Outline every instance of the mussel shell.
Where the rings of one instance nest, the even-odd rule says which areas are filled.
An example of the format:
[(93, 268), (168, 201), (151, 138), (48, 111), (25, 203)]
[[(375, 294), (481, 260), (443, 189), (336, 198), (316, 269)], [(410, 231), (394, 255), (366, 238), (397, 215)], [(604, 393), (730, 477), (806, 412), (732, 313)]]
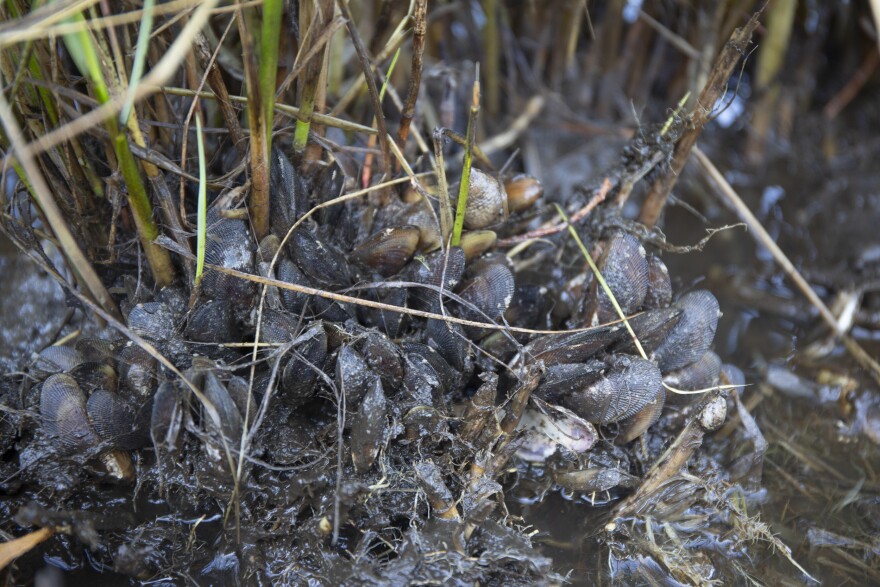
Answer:
[(281, 378), (281, 397), (284, 402), (295, 407), (307, 402), (315, 395), (315, 390), (319, 376), (316, 370), (321, 368), (327, 356), (327, 335), (322, 325), (318, 323), (299, 337), (300, 342), (295, 346), (284, 368)]
[(419, 239), (418, 250), (425, 252), (436, 251), (442, 244), (440, 231), (437, 218), (427, 207), (424, 201), (420, 200), (411, 204), (406, 205), (397, 216), (396, 223), (416, 226), (419, 230)]
[(208, 371), (205, 375), (203, 394), (216, 412), (219, 421), (216, 421), (205, 408), (204, 421), (207, 432), (223, 434), (227, 443), (236, 443), (240, 436), (242, 427), (242, 416), (236, 404), (230, 395), (227, 389), (220, 380), (212, 371)]
[(587, 469), (572, 471), (563, 471), (555, 472), (553, 476), (555, 483), (571, 491), (586, 493), (601, 493), (617, 487), (629, 488), (634, 487), (638, 484), (639, 478), (617, 468), (596, 467)]
[(52, 345), (42, 350), (38, 355), (31, 366), (31, 370), (36, 377), (44, 377), (51, 374), (65, 372), (85, 361), (84, 357), (79, 351), (72, 347), (64, 346), (56, 346)]
[(652, 355), (663, 374), (676, 370), (695, 362), (708, 351), (713, 341), (720, 314), (718, 300), (707, 290), (698, 290), (685, 294), (673, 305), (683, 311), (680, 320)]
[(291, 225), (304, 213), (308, 206), (306, 182), (302, 176), (278, 147), (272, 147), (270, 157), (270, 207), (272, 232), (281, 237), (285, 236)]
[(184, 336), (189, 340), (196, 342), (214, 343), (225, 342), (238, 342), (240, 335), (236, 326), (231, 304), (226, 299), (217, 299), (198, 303), (193, 309), (188, 318)]
[(665, 390), (661, 388), (654, 400), (640, 410), (635, 414), (619, 423), (619, 432), (615, 442), (619, 444), (626, 444), (639, 437), (660, 418), (667, 396)]
[(387, 389), (398, 389), (404, 377), (404, 371), (402, 358), (399, 348), (385, 336), (374, 331), (370, 331), (359, 337), (354, 346), (361, 354), (366, 363), (374, 372), (378, 374)]
[(516, 456), (529, 461), (542, 462), (554, 454), (560, 447), (575, 453), (583, 453), (589, 451), (598, 440), (598, 434), (594, 426), (566, 408), (536, 400), (540, 409), (532, 408), (526, 409), (516, 429), (525, 434)]
[(518, 284), (512, 301), (505, 314), (505, 319), (510, 325), (526, 328), (533, 327), (538, 321), (544, 309), (544, 301), (548, 292), (545, 287), (534, 284)]
[(116, 371), (111, 365), (101, 362), (83, 362), (68, 371), (67, 374), (71, 375), (77, 382), (83, 391), (88, 393), (96, 389), (102, 389), (116, 392), (118, 384), (118, 377)]
[(361, 401), (377, 376), (369, 367), (361, 355), (350, 344), (345, 344), (338, 350), (336, 362), (336, 384), (340, 392), (344, 392), (347, 402), (357, 403)]
[(56, 374), (49, 377), (42, 385), (40, 396), (40, 409), (42, 421), (42, 428), (45, 433), (56, 440), (65, 454), (87, 450), (98, 445), (101, 442), (88, 418), (85, 395), (73, 378), (65, 374)]
[[(645, 250), (637, 238), (626, 233), (617, 233), (610, 238), (598, 264), (600, 271), (624, 314), (628, 316), (637, 311), (643, 304), (648, 287), (648, 264)], [(599, 324), (621, 319), (604, 289), (595, 281), (590, 291), (596, 291), (597, 307), (596, 313)]]
[[(645, 352), (650, 354), (659, 346), (678, 322), (682, 314), (682, 310), (674, 307), (657, 308), (644, 311), (627, 320)], [(638, 350), (627, 330), (621, 341), (611, 347), (611, 351), (627, 354), (638, 354)]]
[(464, 372), (469, 350), (469, 345), (462, 327), (457, 324), (434, 319), (428, 319), (425, 330), (425, 342), (437, 351), (452, 368)]
[(672, 295), (672, 285), (668, 270), (665, 264), (660, 258), (655, 255), (649, 255), (647, 260), (648, 262), (648, 286), (643, 305), (645, 309), (658, 308), (665, 308), (671, 303)]
[(122, 388), (127, 397), (136, 397), (143, 401), (153, 396), (157, 383), (157, 361), (146, 351), (135, 344), (130, 342), (117, 352), (117, 363), (121, 378)]
[(264, 309), (262, 316), (262, 323), (260, 329), (260, 341), (267, 343), (285, 343), (293, 340), (295, 334), (300, 321), (299, 316), (284, 312), (267, 309)]
[[(345, 184), (345, 174), (338, 163), (334, 161), (322, 170), (315, 182), (313, 193), (319, 203), (327, 202), (341, 195)], [(346, 207), (337, 205), (321, 208), (317, 214), (317, 220), (323, 226), (329, 227), (332, 234), (340, 225), (339, 219), (344, 213)]]
[[(721, 360), (715, 352), (707, 351), (700, 359), (693, 363), (680, 369), (664, 374), (664, 383), (673, 388), (686, 391), (693, 391), (711, 388), (718, 384), (722, 365)], [(683, 395), (670, 392), (666, 400), (672, 405), (681, 405), (690, 403), (699, 395)]]
[[(361, 320), (364, 325), (377, 328), (389, 337), (397, 338), (402, 334), (406, 320), (406, 314), (390, 310), (378, 309), (360, 305)], [(389, 288), (365, 293), (367, 298), (388, 305), (403, 308), (407, 306), (408, 292), (403, 288)]]
[(545, 335), (531, 341), (524, 348), (516, 364), (522, 363), (524, 357), (529, 361), (543, 361), (546, 366), (570, 363), (582, 363), (613, 343), (628, 335), (625, 327), (621, 324), (616, 324), (596, 327), (587, 330), (570, 333)]
[(460, 240), (459, 245), (464, 252), (466, 260), (469, 261), (478, 257), (491, 248), (497, 240), (497, 235), (494, 231), (488, 230), (476, 230), (472, 231), (468, 231), (462, 234)]
[(138, 426), (135, 410), (117, 394), (104, 390), (97, 390), (89, 396), (86, 407), (91, 423), (101, 439), (116, 449), (133, 450), (144, 446), (148, 440), (147, 431)]
[(386, 400), (380, 379), (375, 379), (360, 404), (359, 409), (353, 419), (351, 435), (351, 446), (352, 458), (355, 469), (359, 472), (364, 472), (370, 469), (375, 461), (382, 444), (386, 422)]
[(114, 354), (119, 347), (119, 343), (92, 337), (81, 337), (74, 343), (74, 347), (82, 354), (84, 362), (103, 362), (108, 364), (112, 364), (114, 359)]
[[(283, 281), (289, 283), (304, 286), (312, 287), (312, 282), (299, 268), (294, 262), (286, 258), (282, 258), (278, 263), (277, 274), (279, 281)], [(302, 314), (308, 303), (311, 297), (310, 295), (288, 289), (280, 288), (280, 296), (283, 307), (289, 312), (298, 315)]]
[[(411, 360), (417, 356), (425, 360), (430, 368), (431, 372), (439, 384), (434, 389), (441, 394), (449, 392), (457, 391), (460, 383), (460, 374), (452, 368), (446, 360), (435, 350), (429, 346), (424, 344), (412, 342), (406, 342), (401, 345), (402, 350), (407, 354), (407, 358)], [(443, 401), (446, 399), (442, 395), (434, 399), (438, 401)]]
[[(254, 244), (246, 223), (242, 220), (225, 218), (213, 210), (208, 213), (205, 252), (205, 265), (213, 265), (253, 274), (255, 265)], [(248, 307), (255, 291), (254, 284), (246, 280), (212, 270), (206, 270), (200, 283), (201, 296), (207, 299), (223, 299), (231, 302), (238, 307)]]
[(607, 365), (601, 361), (594, 360), (587, 363), (559, 364), (548, 367), (535, 393), (540, 398), (549, 402), (559, 402), (562, 398), (582, 390), (600, 380), (606, 373)]
[(386, 228), (374, 234), (352, 251), (350, 258), (356, 263), (374, 270), (385, 278), (397, 273), (411, 260), (419, 242), (419, 228), (411, 225), (406, 225)]
[(544, 188), (541, 181), (529, 174), (518, 174), (504, 182), (505, 190), (507, 194), (508, 207), (511, 214), (523, 211), (532, 207), (544, 194)]
[(257, 260), (261, 263), (270, 263), (277, 253), (280, 248), (281, 239), (274, 234), (269, 234), (260, 241), (257, 253)]
[(183, 428), (186, 405), (183, 394), (170, 382), (164, 382), (159, 387), (153, 399), (150, 426), (151, 437), (156, 448), (162, 450), (173, 453), (179, 448)]
[(300, 270), (316, 283), (326, 288), (337, 290), (342, 289), (351, 285), (351, 274), (345, 257), (334, 247), (313, 233), (303, 228), (298, 228), (291, 236), (293, 257)]
[(468, 195), (464, 219), (464, 226), (470, 230), (481, 229), (505, 220), (508, 215), (508, 199), (503, 185), (498, 179), (475, 168), (471, 168), (468, 189)]
[[(403, 280), (432, 286), (441, 287), (445, 290), (452, 291), (460, 281), (465, 269), (465, 256), (463, 250), (458, 247), (451, 247), (445, 251), (437, 251), (422, 258), (417, 258), (410, 262), (400, 275)], [(411, 308), (424, 311), (431, 309), (439, 299), (439, 292), (431, 289), (417, 287), (410, 290), (408, 301)]]
[(179, 327), (182, 317), (163, 302), (147, 302), (134, 306), (128, 316), (128, 326), (131, 331), (143, 338), (155, 343), (162, 347), (169, 342), (179, 340), (180, 334)]
[(495, 320), (506, 311), (512, 300), (515, 292), (515, 279), (510, 269), (499, 263), (494, 263), (484, 267), (476, 274), (462, 283), (459, 287), (458, 295), (472, 306), (462, 306), (462, 316), (477, 321)]
[(604, 377), (584, 389), (561, 398), (562, 404), (590, 422), (598, 424), (606, 424), (623, 420), (635, 414), (654, 401), (662, 390), (662, 377), (658, 368), (650, 361), (627, 355), (618, 355), (610, 359), (608, 371)]
[(406, 398), (412, 405), (440, 406), (445, 389), (443, 380), (435, 368), (423, 355), (415, 352), (405, 354), (404, 363), (404, 374), (403, 387)]

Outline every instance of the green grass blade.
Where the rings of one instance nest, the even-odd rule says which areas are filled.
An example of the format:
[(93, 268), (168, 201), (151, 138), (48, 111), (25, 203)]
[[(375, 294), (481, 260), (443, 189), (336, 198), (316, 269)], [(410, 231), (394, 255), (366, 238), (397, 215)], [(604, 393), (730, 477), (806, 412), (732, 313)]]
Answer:
[[(85, 29), (77, 32), (64, 35), (64, 43), (71, 57), (81, 72), (92, 82), (96, 97), (101, 104), (106, 103), (110, 98), (107, 84), (102, 71), (89, 31)], [(69, 22), (85, 22), (85, 19), (81, 13), (69, 18)]]
[(198, 285), (201, 279), (204, 267), (206, 244), (206, 232), (207, 228), (206, 223), (206, 185), (207, 181), (206, 168), (206, 161), (203, 135), (201, 121), (201, 117), (198, 112), (195, 117), (196, 119), (198, 152), (199, 158), (199, 183), (198, 198), (197, 221), (197, 263), (195, 279), (195, 284)]
[(144, 0), (143, 13), (140, 24), (132, 71), (129, 84), (126, 101), (120, 114), (120, 124), (124, 126), (127, 124), (132, 109), (134, 104), (135, 90), (143, 75), (144, 67), (152, 28), (153, 16), (154, 0)]
[(384, 99), (385, 95), (389, 81), (396, 65), (400, 52), (400, 48), (398, 48), (395, 53), (390, 64), (385, 76), (385, 79), (381, 88), (379, 96), (380, 96), (380, 104)]
[(260, 40), (259, 82), (266, 133), (267, 147), (267, 154), (271, 149), (273, 120), (275, 100), (280, 31), (283, 14), (283, 0), (264, 0)]

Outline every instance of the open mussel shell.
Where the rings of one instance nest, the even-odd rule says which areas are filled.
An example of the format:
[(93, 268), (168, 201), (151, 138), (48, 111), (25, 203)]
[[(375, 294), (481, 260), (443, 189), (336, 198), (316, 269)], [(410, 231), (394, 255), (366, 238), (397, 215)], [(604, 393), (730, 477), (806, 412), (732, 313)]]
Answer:
[(118, 449), (133, 450), (144, 446), (148, 440), (147, 431), (141, 427), (142, 423), (137, 421), (135, 410), (117, 394), (104, 390), (97, 390), (89, 396), (86, 407), (89, 418), (95, 430), (103, 441)]
[(526, 408), (516, 430), (523, 432), (523, 441), (515, 454), (526, 461), (543, 462), (561, 448), (578, 454), (586, 452), (593, 448), (598, 439), (598, 435), (594, 426), (568, 409), (533, 398), (536, 407)]
[(388, 277), (397, 273), (412, 259), (419, 242), (419, 228), (411, 225), (386, 228), (374, 234), (354, 249), (350, 256), (353, 262), (365, 267), (372, 269), (384, 277)]
[(326, 288), (337, 290), (342, 289), (351, 285), (351, 274), (345, 257), (334, 247), (313, 233), (303, 228), (297, 228), (291, 238), (293, 256), (294, 260), (303, 273), (316, 283)]
[(419, 237), (418, 250), (424, 252), (429, 252), (437, 250), (442, 244), (440, 231), (437, 218), (433, 211), (429, 210), (427, 204), (421, 199), (405, 206), (396, 216), (395, 223), (413, 226), (419, 228)]
[(707, 290), (698, 290), (685, 294), (673, 305), (683, 311), (679, 321), (652, 355), (663, 373), (668, 373), (693, 363), (703, 356), (712, 344), (720, 315), (718, 300)]
[(31, 366), (31, 370), (35, 377), (41, 378), (56, 373), (63, 373), (75, 367), (85, 361), (83, 354), (76, 349), (68, 346), (56, 346), (52, 345), (39, 352)]
[(662, 377), (658, 368), (650, 361), (627, 355), (616, 355), (609, 360), (609, 367), (604, 377), (583, 389), (562, 397), (561, 403), (589, 421), (598, 424), (606, 424), (620, 421), (632, 416), (657, 399), (658, 394), (662, 392)]
[(42, 385), (40, 396), (40, 408), (43, 431), (58, 442), (64, 455), (87, 450), (98, 445), (100, 440), (88, 417), (85, 394), (73, 378), (65, 374), (56, 374), (49, 377)]
[[(636, 237), (625, 233), (615, 233), (608, 242), (598, 264), (601, 274), (608, 285), (623, 313), (628, 316), (637, 311), (643, 304), (648, 287), (648, 264), (644, 248)], [(595, 291), (597, 302), (596, 316), (600, 324), (620, 319), (616, 309), (602, 286), (595, 280), (590, 292)]]
[(672, 285), (668, 270), (665, 264), (660, 258), (655, 255), (649, 255), (647, 259), (648, 263), (648, 286), (643, 305), (645, 309), (658, 308), (662, 308), (666, 307), (671, 303), (672, 295)]
[(503, 184), (496, 178), (476, 168), (472, 168), (470, 175), (468, 187), (468, 195), (464, 219), (464, 227), (472, 230), (481, 229), (503, 221), (508, 217), (508, 199)]
[[(451, 247), (444, 251), (436, 251), (425, 256), (413, 259), (404, 269), (401, 273), (402, 280), (435, 287), (445, 290), (452, 291), (460, 281), (464, 272), (465, 264), (465, 256), (463, 250), (458, 247)], [(430, 310), (439, 300), (440, 294), (434, 289), (415, 287), (410, 290), (408, 303), (411, 308), (423, 311)]]
[(504, 185), (507, 197), (509, 213), (513, 214), (530, 208), (544, 195), (544, 188), (542, 182), (534, 176), (527, 174), (518, 174), (505, 181)]
[[(708, 350), (702, 357), (695, 362), (680, 369), (664, 374), (664, 383), (675, 389), (686, 391), (696, 391), (710, 388), (718, 384), (722, 366), (721, 360), (717, 354)], [(685, 395), (669, 392), (667, 398), (669, 405), (683, 405), (692, 403), (700, 395), (694, 394)]]
[(386, 399), (380, 379), (375, 379), (360, 404), (359, 409), (353, 419), (351, 435), (351, 448), (353, 464), (358, 472), (365, 472), (371, 468), (380, 450), (386, 425)]

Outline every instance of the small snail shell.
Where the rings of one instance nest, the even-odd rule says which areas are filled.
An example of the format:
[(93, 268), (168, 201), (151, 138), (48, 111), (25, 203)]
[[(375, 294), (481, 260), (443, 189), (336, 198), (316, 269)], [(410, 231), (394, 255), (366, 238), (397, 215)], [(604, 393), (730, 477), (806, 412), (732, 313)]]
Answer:
[(504, 186), (507, 194), (508, 207), (511, 214), (525, 210), (534, 205), (536, 201), (542, 197), (544, 192), (544, 187), (540, 180), (529, 174), (518, 174), (505, 182)]
[(506, 220), (509, 214), (507, 194), (503, 184), (497, 179), (484, 172), (474, 168), (470, 173), (468, 189), (468, 196), (464, 220), (464, 227), (473, 230), (485, 228), (493, 224)]

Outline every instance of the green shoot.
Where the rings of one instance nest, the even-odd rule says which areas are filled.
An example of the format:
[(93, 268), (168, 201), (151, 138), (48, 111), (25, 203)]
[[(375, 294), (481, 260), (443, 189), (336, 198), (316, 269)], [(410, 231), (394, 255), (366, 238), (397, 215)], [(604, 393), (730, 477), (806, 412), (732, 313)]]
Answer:
[(119, 121), (121, 125), (126, 126), (134, 104), (135, 95), (135, 91), (143, 75), (144, 67), (152, 28), (153, 16), (154, 0), (144, 0), (142, 20), (140, 24), (136, 48), (126, 101), (121, 111)]
[(467, 203), (470, 175), (476, 130), (476, 120), (479, 112), (480, 104), (479, 64), (477, 64), (472, 97), (472, 102), (468, 122), (465, 153), (455, 218), (453, 228), (451, 246), (457, 246), (460, 242)]

